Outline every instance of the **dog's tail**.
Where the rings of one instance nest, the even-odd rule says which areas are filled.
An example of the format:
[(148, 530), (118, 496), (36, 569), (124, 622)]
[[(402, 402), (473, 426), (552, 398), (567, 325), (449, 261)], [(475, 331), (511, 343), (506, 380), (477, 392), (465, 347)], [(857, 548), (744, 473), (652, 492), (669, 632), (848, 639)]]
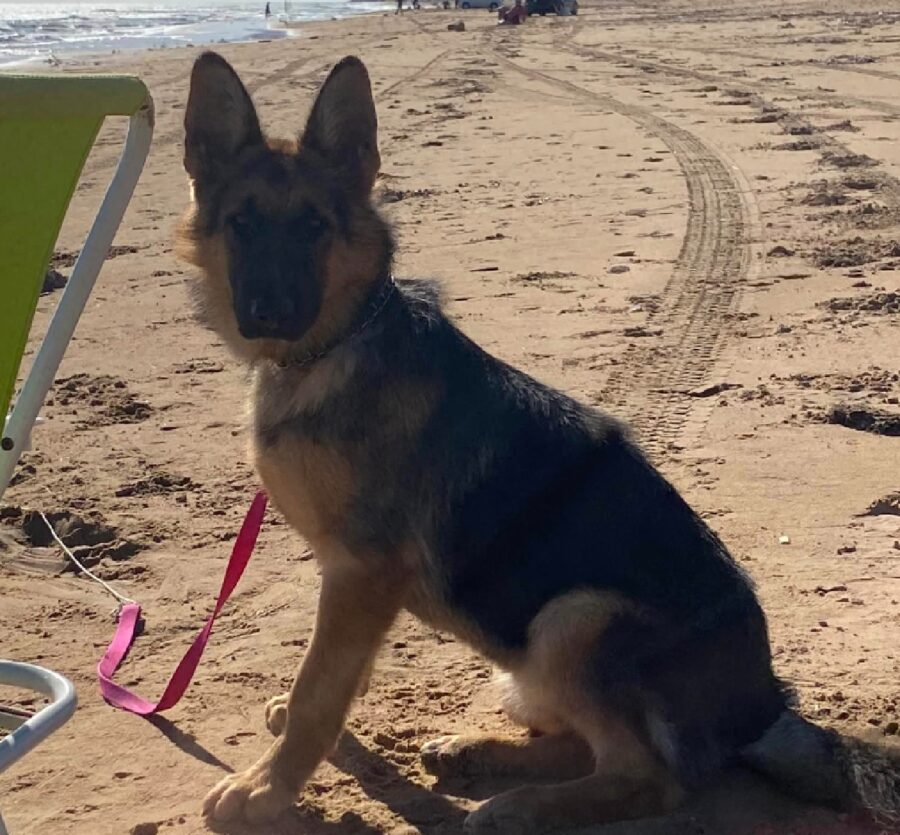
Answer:
[(900, 749), (862, 741), (813, 724), (791, 710), (786, 710), (759, 740), (741, 752), (741, 759), (752, 768), (763, 773), (787, 791), (801, 799), (850, 811), (864, 810), (881, 823), (900, 824)]

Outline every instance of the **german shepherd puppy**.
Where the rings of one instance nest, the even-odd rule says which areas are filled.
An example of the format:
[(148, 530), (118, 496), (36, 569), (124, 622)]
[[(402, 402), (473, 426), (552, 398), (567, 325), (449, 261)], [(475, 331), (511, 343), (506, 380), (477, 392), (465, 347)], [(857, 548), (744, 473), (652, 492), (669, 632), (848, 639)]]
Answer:
[(290, 692), (268, 702), (265, 719), (276, 740), (256, 765), (222, 780), (205, 799), (205, 814), (213, 820), (269, 820), (290, 806), (317, 766), (335, 747), (351, 702), (364, 685), (385, 633), (401, 609), (470, 643), (507, 674), (506, 705), (513, 719), (540, 733), (516, 740), (448, 736), (423, 746), (425, 765), (441, 774), (557, 775), (566, 781), (522, 788), (493, 797), (466, 819), (473, 832), (533, 832), (664, 813), (729, 763), (743, 757), (811, 799), (898, 812), (898, 766), (889, 756), (810, 725), (792, 711), (788, 689), (773, 674), (765, 619), (750, 582), (712, 531), (651, 465), (617, 421), (537, 382), (483, 351), (447, 319), (431, 283), (392, 279), (393, 237), (369, 199), (380, 167), (376, 114), (367, 71), (356, 57), (338, 62), (322, 86), (300, 138), (289, 141), (266, 140), (249, 96), (230, 64), (208, 52), (194, 66), (186, 115), (185, 167), (192, 185), (192, 204), (182, 226), (181, 251), (202, 273), (195, 290), (202, 317), (252, 369), (252, 457), (266, 489), (288, 522), (311, 543), (322, 569), (322, 583), (314, 637)]

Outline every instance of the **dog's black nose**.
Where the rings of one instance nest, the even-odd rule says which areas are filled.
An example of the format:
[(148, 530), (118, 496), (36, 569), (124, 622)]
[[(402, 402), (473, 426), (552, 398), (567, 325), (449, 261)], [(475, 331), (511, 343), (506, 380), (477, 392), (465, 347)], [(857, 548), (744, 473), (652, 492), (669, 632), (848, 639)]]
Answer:
[(282, 331), (291, 321), (296, 313), (295, 305), (291, 299), (266, 299), (256, 298), (251, 301), (249, 306), (250, 314), (254, 327), (263, 333), (268, 332), (274, 333)]

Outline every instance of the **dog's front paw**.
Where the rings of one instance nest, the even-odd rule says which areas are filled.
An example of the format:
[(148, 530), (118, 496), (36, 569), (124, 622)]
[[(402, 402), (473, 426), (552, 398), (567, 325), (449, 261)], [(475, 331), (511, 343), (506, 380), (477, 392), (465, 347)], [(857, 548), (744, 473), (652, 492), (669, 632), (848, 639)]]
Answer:
[(523, 796), (521, 791), (512, 791), (497, 796), (487, 801), (466, 817), (464, 825), (465, 835), (535, 835), (543, 830), (538, 826), (527, 801)]
[(458, 735), (447, 735), (424, 743), (420, 749), (420, 759), (427, 772), (440, 777), (461, 776), (471, 769), (470, 756), (470, 747), (465, 737)]
[(255, 765), (243, 772), (229, 775), (219, 782), (207, 796), (202, 807), (205, 818), (218, 822), (245, 820), (251, 823), (259, 823), (272, 820), (292, 805), (296, 799), (300, 787), (278, 766), (280, 746), (278, 741)]
[(283, 732), (286, 724), (287, 716), (287, 708), (289, 697), (289, 693), (285, 693), (268, 700), (265, 707), (265, 720), (267, 728), (273, 736), (280, 736)]

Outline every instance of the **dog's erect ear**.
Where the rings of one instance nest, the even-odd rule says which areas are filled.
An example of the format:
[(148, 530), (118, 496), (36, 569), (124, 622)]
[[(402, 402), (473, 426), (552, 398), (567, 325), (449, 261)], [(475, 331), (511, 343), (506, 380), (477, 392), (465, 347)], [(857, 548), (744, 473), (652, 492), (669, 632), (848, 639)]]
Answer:
[(365, 67), (357, 57), (346, 57), (334, 67), (320, 90), (309, 117), (302, 139), (302, 145), (322, 155), (330, 165), (345, 171), (351, 187), (360, 194), (367, 195), (371, 190), (381, 164), (377, 144), (377, 120), (369, 77)]
[(244, 148), (263, 141), (260, 125), (251, 99), (233, 68), (218, 54), (207, 51), (196, 60), (191, 77), (190, 91), (185, 116), (185, 145), (184, 166), (195, 185), (201, 187), (232, 161)]

